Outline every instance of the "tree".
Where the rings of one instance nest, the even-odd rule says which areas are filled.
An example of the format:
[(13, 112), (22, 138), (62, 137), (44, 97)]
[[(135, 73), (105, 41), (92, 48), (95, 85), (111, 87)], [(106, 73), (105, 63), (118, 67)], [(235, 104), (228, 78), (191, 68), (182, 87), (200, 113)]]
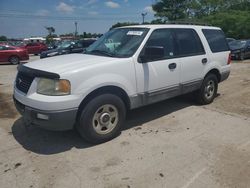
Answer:
[(202, 19), (205, 21), (215, 26), (221, 27), (222, 29), (225, 33), (227, 37), (230, 37), (240, 39), (245, 39), (250, 38), (250, 11), (239, 11), (231, 10), (229, 11), (223, 12), (219, 12), (204, 18)]
[(51, 36), (54, 32), (55, 34), (55, 30), (54, 27), (45, 27), (48, 32), (48, 36)]
[(241, 38), (250, 38), (250, 0), (176, 0), (178, 1), (170, 0), (160, 0), (152, 5), (153, 9), (156, 13), (155, 16), (160, 19), (151, 21), (157, 24), (166, 21), (172, 21), (176, 20), (186, 22), (204, 23), (208, 23), (211, 25), (221, 27), (225, 33), (228, 37)]
[(153, 10), (156, 12), (155, 16), (163, 19), (167, 21), (174, 21), (180, 19), (186, 19), (184, 18), (188, 17), (188, 5), (189, 1), (187, 0), (161, 0), (152, 5)]
[(53, 38), (58, 36), (52, 33), (56, 32), (55, 31), (54, 27), (45, 27), (48, 32), (48, 35), (46, 37), (46, 43), (48, 44), (53, 43)]
[(139, 23), (129, 22), (119, 22), (113, 25), (112, 26), (110, 29), (110, 30), (115, 28), (120, 27), (134, 25), (139, 25)]
[(158, 19), (153, 20), (152, 19), (151, 24), (165, 24), (167, 22), (162, 19), (158, 18)]
[(5, 36), (0, 36), (0, 41), (7, 41), (7, 37)]

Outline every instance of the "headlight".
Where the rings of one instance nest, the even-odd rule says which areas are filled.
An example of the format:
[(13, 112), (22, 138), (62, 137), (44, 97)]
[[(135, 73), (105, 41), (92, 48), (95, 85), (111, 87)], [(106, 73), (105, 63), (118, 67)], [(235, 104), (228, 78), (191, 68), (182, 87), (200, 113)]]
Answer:
[(52, 52), (48, 54), (46, 55), (48, 56), (53, 56), (58, 54), (58, 52)]
[(69, 95), (71, 91), (71, 86), (69, 81), (64, 79), (57, 80), (55, 79), (40, 78), (38, 82), (37, 89), (37, 93), (45, 95), (56, 96)]

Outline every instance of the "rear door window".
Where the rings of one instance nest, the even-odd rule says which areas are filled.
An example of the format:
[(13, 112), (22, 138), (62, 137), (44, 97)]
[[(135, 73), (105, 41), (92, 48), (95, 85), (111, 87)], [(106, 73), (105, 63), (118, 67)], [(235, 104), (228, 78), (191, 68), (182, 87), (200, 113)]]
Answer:
[(204, 48), (198, 35), (195, 30), (191, 29), (174, 29), (174, 31), (177, 43), (178, 49), (178, 56), (182, 57), (189, 56), (200, 55), (205, 54)]
[(202, 31), (206, 38), (210, 47), (211, 51), (214, 53), (226, 51), (229, 51), (229, 47), (224, 34), (222, 30), (207, 29), (203, 29)]

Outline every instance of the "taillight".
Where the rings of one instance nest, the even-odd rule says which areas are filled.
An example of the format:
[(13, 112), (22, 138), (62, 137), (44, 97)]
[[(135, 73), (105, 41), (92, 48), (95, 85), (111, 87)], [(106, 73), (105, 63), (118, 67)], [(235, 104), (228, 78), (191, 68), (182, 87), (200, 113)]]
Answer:
[(228, 62), (227, 63), (228, 65), (231, 64), (232, 58), (231, 57), (231, 53), (230, 51), (228, 58)]

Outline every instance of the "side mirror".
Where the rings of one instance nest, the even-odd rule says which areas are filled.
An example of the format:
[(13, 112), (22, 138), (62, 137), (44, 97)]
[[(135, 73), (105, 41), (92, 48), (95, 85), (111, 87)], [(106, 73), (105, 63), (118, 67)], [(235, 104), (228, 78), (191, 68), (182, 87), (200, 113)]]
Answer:
[(142, 63), (145, 63), (151, 61), (159, 60), (163, 58), (164, 58), (164, 47), (162, 46), (147, 46), (145, 49), (144, 53), (140, 58)]

